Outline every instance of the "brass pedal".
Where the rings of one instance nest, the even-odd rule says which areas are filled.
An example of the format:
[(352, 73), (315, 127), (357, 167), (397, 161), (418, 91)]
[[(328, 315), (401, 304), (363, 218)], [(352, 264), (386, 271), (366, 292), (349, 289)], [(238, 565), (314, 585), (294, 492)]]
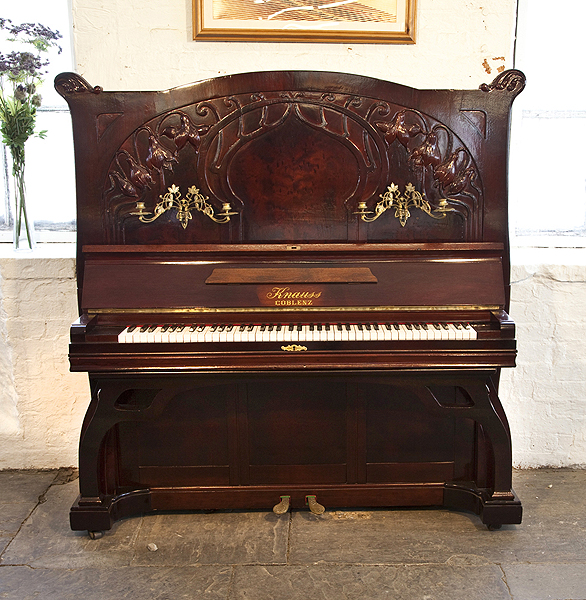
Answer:
[(284, 514), (289, 511), (290, 505), (290, 496), (280, 496), (280, 502), (273, 507), (273, 512), (278, 515)]
[(309, 507), (309, 509), (312, 513), (316, 515), (322, 515), (325, 511), (325, 507), (316, 501), (316, 495), (306, 495), (306, 503)]

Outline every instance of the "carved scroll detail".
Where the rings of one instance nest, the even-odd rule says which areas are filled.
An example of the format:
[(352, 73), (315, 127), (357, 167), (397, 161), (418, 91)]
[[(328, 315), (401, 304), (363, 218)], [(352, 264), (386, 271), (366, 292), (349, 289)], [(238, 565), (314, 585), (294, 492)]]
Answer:
[(75, 73), (62, 73), (55, 78), (55, 88), (63, 95), (68, 94), (89, 92), (91, 93), (98, 94), (102, 92), (103, 88), (99, 86), (92, 86), (82, 77)]
[(516, 95), (520, 93), (524, 88), (526, 83), (526, 79), (524, 73), (518, 70), (512, 69), (501, 73), (489, 84), (482, 84), (479, 89), (485, 92), (504, 91), (512, 93)]

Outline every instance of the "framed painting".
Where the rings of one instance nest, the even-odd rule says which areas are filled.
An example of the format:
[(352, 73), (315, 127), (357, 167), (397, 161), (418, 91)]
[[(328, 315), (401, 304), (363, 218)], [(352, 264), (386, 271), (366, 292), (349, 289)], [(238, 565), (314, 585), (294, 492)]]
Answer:
[(193, 22), (194, 40), (256, 41), (293, 41), (316, 42), (363, 43), (415, 43), (415, 24), (416, 0), (193, 0)]

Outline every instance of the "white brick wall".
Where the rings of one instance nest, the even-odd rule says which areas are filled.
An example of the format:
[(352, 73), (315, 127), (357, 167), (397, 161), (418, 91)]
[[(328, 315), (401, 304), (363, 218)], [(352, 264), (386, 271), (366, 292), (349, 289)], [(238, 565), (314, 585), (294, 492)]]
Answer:
[(503, 373), (500, 395), (509, 419), (513, 436), (513, 452), (515, 465), (522, 467), (586, 465), (586, 250), (536, 250), (513, 253), (513, 261), (525, 263), (513, 266), (511, 315), (516, 322), (519, 354), (517, 368)]
[(75, 465), (77, 461), (77, 450), (81, 421), (88, 403), (87, 375), (68, 373), (68, 328), (77, 315), (74, 258), (11, 257), (5, 250), (0, 260), (0, 334), (2, 338), (0, 351), (0, 468), (46, 468)]

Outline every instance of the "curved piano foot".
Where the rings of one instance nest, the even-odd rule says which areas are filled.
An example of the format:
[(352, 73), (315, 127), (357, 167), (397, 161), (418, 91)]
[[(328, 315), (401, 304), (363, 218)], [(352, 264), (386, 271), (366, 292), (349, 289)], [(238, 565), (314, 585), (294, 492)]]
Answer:
[(114, 497), (108, 496), (100, 498), (85, 498), (80, 495), (70, 509), (70, 525), (72, 530), (77, 531), (87, 530), (91, 539), (99, 539), (91, 535), (99, 532), (103, 532), (112, 528), (114, 522), (123, 518), (141, 514), (151, 511), (151, 494), (149, 489), (144, 490), (137, 490)]
[(509, 493), (499, 493), (491, 494), (489, 490), (474, 487), (472, 484), (468, 485), (455, 483), (446, 483), (444, 490), (444, 506), (455, 509), (473, 512), (479, 516), (483, 524), (487, 525), (489, 530), (499, 529), (504, 524), (520, 524), (522, 520), (522, 504), (512, 489)]

